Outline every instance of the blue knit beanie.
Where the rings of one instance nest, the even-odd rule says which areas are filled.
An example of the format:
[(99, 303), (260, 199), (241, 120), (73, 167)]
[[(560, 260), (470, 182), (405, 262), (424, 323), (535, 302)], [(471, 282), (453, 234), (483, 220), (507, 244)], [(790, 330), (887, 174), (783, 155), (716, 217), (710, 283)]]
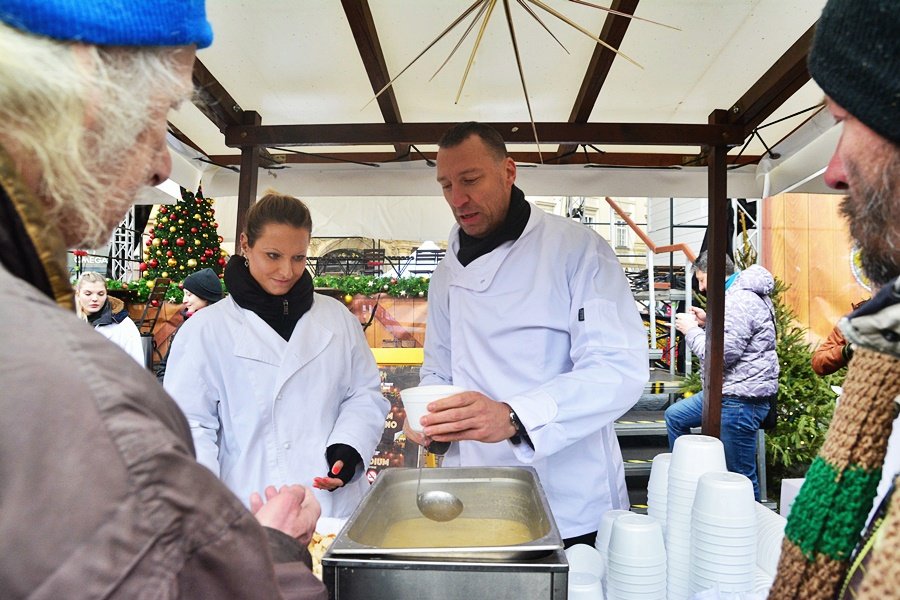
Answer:
[(199, 48), (209, 47), (213, 34), (205, 13), (205, 0), (155, 0), (151, 2), (143, 0), (0, 0), (0, 20), (12, 27), (29, 33), (66, 41), (74, 41), (107, 46), (174, 46), (195, 44)]
[(876, 133), (896, 144), (900, 144), (900, 0), (829, 0), (818, 23), (808, 62), (810, 74), (827, 95)]

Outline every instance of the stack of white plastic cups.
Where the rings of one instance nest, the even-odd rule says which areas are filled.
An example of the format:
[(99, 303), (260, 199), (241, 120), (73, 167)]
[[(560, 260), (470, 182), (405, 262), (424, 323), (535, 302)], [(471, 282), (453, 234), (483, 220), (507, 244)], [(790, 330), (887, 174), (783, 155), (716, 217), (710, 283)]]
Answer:
[(661, 526), (657, 520), (647, 515), (632, 514), (619, 517), (613, 522), (609, 545), (607, 569), (607, 596), (609, 600), (659, 600), (666, 597), (666, 550)]
[(648, 507), (647, 514), (653, 517), (659, 521), (665, 534), (667, 515), (668, 473), (671, 460), (671, 453), (662, 453), (657, 455), (653, 459), (648, 483), (647, 492)]
[(604, 574), (604, 568), (600, 554), (594, 547), (584, 544), (576, 544), (564, 550), (569, 564), (568, 587), (568, 600), (604, 600), (601, 581)]
[(753, 592), (757, 558), (757, 516), (752, 482), (744, 475), (726, 472), (710, 472), (701, 476), (698, 482), (693, 508), (691, 532), (691, 573), (690, 586), (692, 594), (713, 588), (721, 592), (740, 594)]
[(760, 504), (756, 504), (757, 546), (757, 574), (754, 585), (754, 592), (758, 594), (767, 593), (773, 582), (777, 569), (783, 542), (786, 519), (780, 515)]
[(683, 435), (675, 441), (668, 473), (667, 515), (666, 524), (666, 547), (668, 558), (668, 600), (686, 600), (690, 597), (691, 535), (692, 510), (698, 479), (705, 473), (726, 471), (724, 448), (720, 439), (701, 435)]
[(608, 552), (612, 529), (614, 521), (623, 516), (632, 514), (630, 510), (612, 509), (602, 515), (595, 543), (595, 548), (600, 554), (604, 571), (604, 576), (602, 581), (604, 590), (606, 588), (606, 578), (608, 563)]

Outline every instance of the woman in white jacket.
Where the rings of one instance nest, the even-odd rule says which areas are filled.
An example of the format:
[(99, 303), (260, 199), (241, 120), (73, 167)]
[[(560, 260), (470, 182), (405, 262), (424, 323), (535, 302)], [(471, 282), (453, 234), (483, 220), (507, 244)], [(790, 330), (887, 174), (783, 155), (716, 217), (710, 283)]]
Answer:
[(240, 240), (241, 256), (232, 256), (223, 274), (230, 296), (186, 320), (172, 346), (164, 385), (185, 413), (192, 432), (199, 461), (212, 470), (246, 503), (253, 492), (262, 493), (266, 486), (299, 483), (313, 486), (324, 516), (348, 517), (369, 486), (364, 471), (382, 434), (389, 405), (381, 393), (379, 372), (357, 319), (339, 301), (314, 293), (312, 279), (305, 267), (312, 226), (309, 211), (299, 199), (269, 193), (250, 208)]
[(101, 334), (120, 347), (142, 366), (146, 366), (144, 354), (139, 331), (133, 321), (129, 318), (127, 309), (121, 300), (109, 296), (105, 277), (95, 272), (84, 272), (75, 285), (76, 299), (76, 312), (78, 316), (87, 321)]

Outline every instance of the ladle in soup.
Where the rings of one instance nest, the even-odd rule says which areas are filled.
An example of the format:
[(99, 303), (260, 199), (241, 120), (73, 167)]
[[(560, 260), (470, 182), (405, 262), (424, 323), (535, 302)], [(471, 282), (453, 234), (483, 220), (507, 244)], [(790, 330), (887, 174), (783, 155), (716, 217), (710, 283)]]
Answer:
[(442, 522), (453, 520), (460, 515), (464, 507), (462, 501), (452, 493), (441, 490), (432, 490), (422, 493), (420, 491), (422, 471), (422, 464), (420, 464), (416, 492), (416, 500), (417, 506), (422, 515), (431, 520)]

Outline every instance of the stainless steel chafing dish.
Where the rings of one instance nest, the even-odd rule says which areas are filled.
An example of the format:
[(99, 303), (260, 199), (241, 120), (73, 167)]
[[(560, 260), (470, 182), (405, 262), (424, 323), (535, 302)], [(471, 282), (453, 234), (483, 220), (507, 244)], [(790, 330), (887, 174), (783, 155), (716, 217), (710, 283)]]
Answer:
[(478, 597), (529, 599), (545, 598), (558, 599), (566, 597), (568, 570), (561, 538), (534, 470), (530, 468), (504, 467), (423, 469), (421, 490), (438, 489), (449, 491), (461, 499), (465, 508), (459, 518), (511, 520), (526, 525), (530, 540), (510, 545), (468, 545), (416, 547), (384, 547), (385, 534), (394, 522), (421, 517), (415, 502), (418, 471), (414, 469), (389, 469), (381, 472), (366, 497), (344, 526), (323, 558), (323, 578), (333, 598), (364, 598), (368, 600), (431, 597), (470, 599)]

